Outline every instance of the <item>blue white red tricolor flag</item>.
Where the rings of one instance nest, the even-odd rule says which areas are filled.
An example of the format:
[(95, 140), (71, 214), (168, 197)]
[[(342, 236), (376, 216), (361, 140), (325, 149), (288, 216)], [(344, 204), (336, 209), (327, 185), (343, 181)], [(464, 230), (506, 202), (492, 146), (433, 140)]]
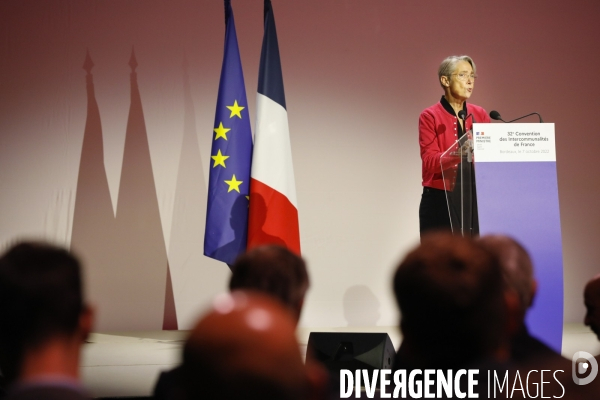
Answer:
[(248, 249), (263, 244), (278, 244), (286, 247), (295, 253), (300, 254), (300, 244), (297, 202), (286, 106), (281, 64), (273, 10), (270, 0), (264, 0), (264, 33), (261, 56), (257, 100), (257, 114), (250, 188), (250, 211), (248, 231)]
[(232, 8), (229, 0), (225, 0), (226, 29), (223, 60), (216, 109), (211, 154), (207, 207), (207, 214), (204, 245), (204, 255), (219, 260), (231, 265), (237, 256), (246, 250), (247, 242), (248, 212), (248, 198), (250, 191), (250, 173), (253, 144), (245, 88)]

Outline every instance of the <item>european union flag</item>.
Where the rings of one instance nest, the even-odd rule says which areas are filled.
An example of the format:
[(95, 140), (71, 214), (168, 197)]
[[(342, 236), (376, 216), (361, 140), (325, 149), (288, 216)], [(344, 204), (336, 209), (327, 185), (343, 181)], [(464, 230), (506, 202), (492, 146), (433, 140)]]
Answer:
[(215, 117), (211, 155), (204, 248), (205, 255), (231, 265), (237, 256), (246, 250), (248, 218), (248, 202), (251, 164), (253, 145), (244, 81), (232, 9), (229, 0), (225, 0), (226, 29), (223, 61)]

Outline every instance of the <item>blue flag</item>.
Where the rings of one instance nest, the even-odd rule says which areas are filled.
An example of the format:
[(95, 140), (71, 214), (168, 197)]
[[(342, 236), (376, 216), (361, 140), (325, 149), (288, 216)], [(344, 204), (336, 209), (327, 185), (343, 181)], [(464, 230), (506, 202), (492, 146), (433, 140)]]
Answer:
[(231, 265), (237, 256), (246, 250), (248, 218), (248, 202), (251, 164), (253, 145), (245, 87), (232, 9), (229, 0), (225, 0), (226, 29), (223, 61), (216, 110), (211, 153), (204, 250), (205, 255)]

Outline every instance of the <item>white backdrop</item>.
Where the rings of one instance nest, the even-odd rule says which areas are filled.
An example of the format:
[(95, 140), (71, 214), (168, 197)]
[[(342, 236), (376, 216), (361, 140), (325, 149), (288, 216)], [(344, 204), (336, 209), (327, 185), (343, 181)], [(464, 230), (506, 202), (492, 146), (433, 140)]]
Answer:
[[(476, 60), (479, 75), (472, 101), (488, 110), (496, 109), (508, 119), (538, 110), (547, 122), (556, 122), (557, 151), (565, 268), (565, 321), (581, 321), (584, 313), (581, 292), (585, 281), (598, 272), (600, 217), (596, 199), (600, 186), (595, 163), (600, 141), (593, 113), (600, 108), (600, 82), (596, 78), (599, 62), (600, 29), (596, 20), (600, 12), (600, 3), (587, 1), (506, 1), (494, 4), (479, 1), (427, 2), (331, 0), (273, 1), (281, 53), (298, 195), (302, 251), (309, 264), (312, 282), (301, 324), (308, 327), (394, 325), (398, 321), (389, 280), (398, 261), (418, 240), (418, 212), (421, 167), (417, 139), (417, 119), (421, 110), (439, 100), (442, 93), (436, 77), (438, 63), (450, 54), (468, 54)], [(189, 328), (208, 300), (226, 287), (229, 271), (225, 265), (202, 256), (202, 234), (211, 137), (223, 45), (224, 24), (223, 5), (219, 0), (76, 1), (12, 0), (0, 2), (0, 242), (5, 246), (18, 238), (36, 236), (70, 246), (78, 177), (87, 112), (86, 73), (82, 68), (87, 49), (94, 63), (92, 74), (102, 127), (104, 164), (113, 210), (117, 214), (131, 91), (129, 59), (134, 45), (138, 64), (137, 73), (162, 233), (169, 264), (179, 329)], [(262, 0), (232, 0), (251, 111), (253, 116), (262, 33)], [(106, 303), (117, 286), (106, 273), (100, 283), (88, 272), (89, 294), (100, 309), (99, 330), (161, 328), (146, 322), (145, 313), (156, 312), (142, 306), (131, 317), (108, 318), (113, 306)], [(133, 297), (144, 288), (149, 277), (145, 264), (127, 264), (133, 274), (125, 284)], [(152, 294), (164, 300), (164, 291)]]

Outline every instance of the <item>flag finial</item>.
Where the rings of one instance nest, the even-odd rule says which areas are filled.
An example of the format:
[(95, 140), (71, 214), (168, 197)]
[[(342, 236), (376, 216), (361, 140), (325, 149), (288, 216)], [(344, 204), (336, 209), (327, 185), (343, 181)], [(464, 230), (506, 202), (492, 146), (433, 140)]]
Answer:
[(272, 6), (271, 1), (269, 0), (264, 0), (264, 19), (266, 20), (267, 15), (270, 10), (271, 12)]
[(228, 21), (231, 13), (231, 1), (229, 0), (224, 0), (225, 19), (225, 21), (226, 25)]

